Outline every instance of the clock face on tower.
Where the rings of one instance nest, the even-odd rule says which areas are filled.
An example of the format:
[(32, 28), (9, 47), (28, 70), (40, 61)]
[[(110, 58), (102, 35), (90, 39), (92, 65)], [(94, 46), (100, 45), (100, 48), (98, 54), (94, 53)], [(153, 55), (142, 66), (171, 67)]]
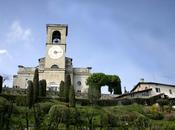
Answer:
[(57, 46), (55, 46), (51, 47), (48, 51), (48, 55), (51, 56), (49, 57), (53, 59), (57, 59), (61, 57), (62, 57), (63, 53), (63, 49), (61, 47)]

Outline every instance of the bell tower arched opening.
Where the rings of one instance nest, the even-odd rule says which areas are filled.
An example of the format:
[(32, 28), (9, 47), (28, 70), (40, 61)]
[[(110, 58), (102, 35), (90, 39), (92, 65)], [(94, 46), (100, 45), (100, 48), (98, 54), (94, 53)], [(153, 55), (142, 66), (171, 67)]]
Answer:
[(61, 40), (61, 33), (58, 31), (54, 31), (52, 34), (52, 43), (55, 44), (59, 44)]

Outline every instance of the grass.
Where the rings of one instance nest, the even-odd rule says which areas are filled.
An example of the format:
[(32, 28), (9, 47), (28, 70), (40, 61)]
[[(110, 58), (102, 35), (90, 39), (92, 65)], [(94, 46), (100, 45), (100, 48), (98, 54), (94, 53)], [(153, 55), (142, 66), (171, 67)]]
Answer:
[[(80, 116), (81, 120), (85, 123), (81, 123), (84, 125), (88, 125), (90, 123), (90, 119), (92, 116), (92, 122), (93, 126), (99, 127), (103, 125), (105, 127), (115, 125), (113, 126), (124, 127), (135, 127), (134, 124), (139, 123), (141, 122), (135, 122), (141, 119), (142, 122), (144, 119), (149, 120), (149, 122), (153, 128), (158, 128), (161, 130), (161, 127), (164, 128), (170, 129), (174, 127), (175, 128), (174, 123), (175, 125), (175, 117), (171, 116), (171, 114), (175, 116), (175, 112), (173, 111), (169, 114), (169, 113), (165, 112), (161, 112), (156, 108), (152, 106), (146, 106), (135, 104), (131, 104), (133, 105), (124, 105), (106, 106), (100, 107), (102, 106), (84, 106), (78, 105), (77, 104), (76, 109), (80, 114)], [(10, 125), (14, 127), (12, 128), (17, 128), (21, 126), (25, 127), (26, 125), (26, 111), (28, 111), (28, 115), (29, 123), (30, 125), (34, 125), (34, 116), (33, 109), (29, 110), (27, 107), (23, 106), (18, 106), (14, 103), (13, 107), (13, 111), (10, 120)], [(41, 120), (43, 120), (43, 126), (48, 125), (49, 117), (49, 112), (50, 108), (54, 105), (63, 106), (67, 107), (68, 103), (61, 102), (55, 99), (50, 99), (46, 101), (39, 102), (36, 106), (38, 110), (41, 115)], [(157, 120), (152, 119), (147, 115), (149, 114), (153, 114), (155, 113), (159, 113), (163, 114), (166, 118)], [(0, 98), (0, 111), (3, 111), (4, 105), (5, 103), (5, 106), (9, 104), (7, 100), (1, 97)], [(172, 117), (170, 117), (166, 116), (168, 114)], [(169, 120), (167, 119), (170, 118)]]

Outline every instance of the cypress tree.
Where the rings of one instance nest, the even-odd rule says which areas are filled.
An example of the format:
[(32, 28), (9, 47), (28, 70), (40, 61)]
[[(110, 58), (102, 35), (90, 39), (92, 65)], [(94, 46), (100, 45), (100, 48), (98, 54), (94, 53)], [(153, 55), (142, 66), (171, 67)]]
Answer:
[(42, 96), (45, 97), (46, 95), (46, 86), (47, 84), (45, 79), (43, 79), (42, 82)]
[(33, 84), (31, 80), (29, 80), (28, 83), (28, 91), (27, 98), (27, 102), (29, 109), (33, 106)]
[(3, 78), (4, 77), (0, 76), (0, 93), (2, 93), (2, 88), (3, 82)]
[(33, 96), (34, 103), (37, 102), (37, 99), (39, 95), (39, 79), (38, 68), (36, 68), (34, 73), (33, 84), (34, 91)]
[(67, 74), (66, 77), (64, 91), (65, 97), (65, 101), (68, 102), (69, 102), (69, 91), (71, 84), (71, 79), (70, 74)]
[(46, 95), (46, 80), (44, 79), (42, 80), (40, 80), (39, 83), (39, 96), (45, 97)]
[(69, 106), (71, 107), (75, 107), (75, 92), (74, 87), (75, 86), (71, 85), (69, 91)]
[(64, 98), (64, 85), (65, 85), (64, 81), (61, 81), (60, 83), (59, 92), (59, 96), (63, 98)]
[(42, 87), (42, 80), (39, 80), (39, 96), (42, 96), (42, 90), (43, 92)]

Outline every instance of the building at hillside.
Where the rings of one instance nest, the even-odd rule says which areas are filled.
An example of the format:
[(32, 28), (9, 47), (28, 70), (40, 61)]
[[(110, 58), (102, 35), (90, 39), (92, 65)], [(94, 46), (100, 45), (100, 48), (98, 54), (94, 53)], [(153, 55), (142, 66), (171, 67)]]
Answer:
[(161, 96), (163, 98), (175, 98), (175, 85), (166, 84), (151, 82), (146, 82), (142, 81), (140, 82), (136, 85), (134, 87), (131, 91), (130, 93), (126, 93), (122, 95), (119, 96), (119, 98), (149, 98), (157, 96)]
[(68, 32), (68, 25), (62, 24), (48, 24), (46, 27), (47, 30), (46, 53), (45, 57), (38, 59), (39, 65), (35, 67), (25, 67), (21, 65), (18, 66), (18, 70), (17, 75), (13, 75), (13, 87), (18, 88), (27, 88), (27, 81), (29, 80), (33, 80), (34, 72), (35, 68), (39, 68), (39, 78), (40, 80), (45, 79), (47, 82), (47, 89), (49, 90), (53, 90), (57, 91), (59, 90), (59, 86), (61, 81), (65, 81), (65, 77), (67, 73), (71, 75), (71, 81), (75, 88), (76, 93), (77, 92), (87, 92), (88, 87), (86, 84), (86, 80), (89, 76), (90, 75), (91, 67), (81, 68), (77, 68), (73, 67), (72, 60), (71, 58), (67, 57), (66, 56), (66, 48), (67, 46), (66, 39)]

